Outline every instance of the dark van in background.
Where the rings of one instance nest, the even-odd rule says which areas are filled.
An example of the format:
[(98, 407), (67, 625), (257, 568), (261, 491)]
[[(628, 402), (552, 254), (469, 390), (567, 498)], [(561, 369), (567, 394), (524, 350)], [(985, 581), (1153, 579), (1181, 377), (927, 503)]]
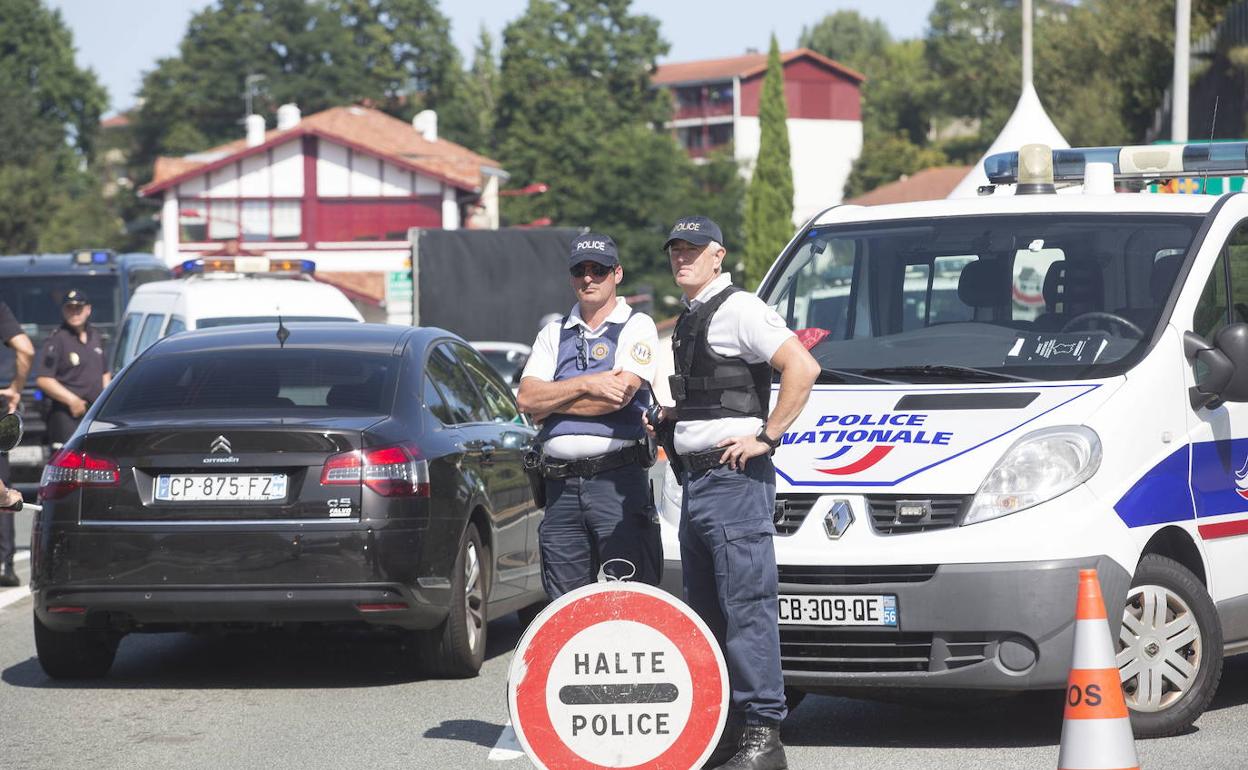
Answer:
[[(61, 301), (66, 292), (75, 288), (86, 293), (92, 304), (91, 323), (99, 329), (107, 345), (111, 344), (122, 312), (131, 294), (140, 284), (171, 278), (171, 270), (154, 255), (141, 253), (118, 254), (108, 250), (81, 250), (71, 253), (0, 256), (0, 300), (7, 303), (38, 350), (46, 338), (61, 322)], [(14, 484), (37, 483), (42, 466), (47, 460), (44, 443), (43, 393), (34, 388), (33, 376), (28, 382), (23, 397), (22, 414), (25, 421), (25, 432), (21, 445), (9, 452)], [(0, 381), (8, 382), (12, 378), (15, 361), (12, 350), (0, 346)]]

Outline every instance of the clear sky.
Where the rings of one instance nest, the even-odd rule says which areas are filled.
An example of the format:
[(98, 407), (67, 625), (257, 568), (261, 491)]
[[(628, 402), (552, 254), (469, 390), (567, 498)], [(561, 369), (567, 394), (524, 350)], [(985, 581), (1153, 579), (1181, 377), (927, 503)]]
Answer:
[[(923, 35), (934, 0), (634, 0), (634, 9), (657, 17), (661, 22), (661, 32), (672, 48), (666, 60), (679, 61), (736, 55), (750, 48), (766, 49), (769, 33), (774, 31), (783, 48), (794, 47), (803, 27), (813, 24), (825, 14), (842, 9), (852, 9), (883, 20), (895, 37), (906, 38)], [(131, 106), (143, 72), (152, 68), (158, 58), (174, 55), (192, 13), (212, 4), (210, 0), (44, 0), (52, 7), (60, 10), (74, 36), (79, 64), (94, 69), (110, 96), (110, 113)], [(469, 59), (481, 24), (485, 24), (500, 45), (503, 26), (522, 12), (528, 0), (440, 0), (441, 11), (451, 19), (453, 40)]]

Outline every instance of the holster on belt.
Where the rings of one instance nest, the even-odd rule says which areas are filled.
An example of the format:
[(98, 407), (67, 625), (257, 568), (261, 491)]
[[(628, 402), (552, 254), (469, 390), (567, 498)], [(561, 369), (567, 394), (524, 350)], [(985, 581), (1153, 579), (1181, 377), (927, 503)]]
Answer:
[[(674, 442), (674, 434), (675, 422), (671, 420), (651, 421), (654, 430), (655, 440), (658, 445), (662, 447), (668, 460), (669, 466), (674, 473), (678, 483), (683, 486), (686, 470), (682, 461), (675, 449)], [(651, 414), (658, 415), (657, 412)]]
[(526, 451), (522, 459), (523, 468), (531, 489), (535, 503), (539, 508), (543, 508), (547, 505), (545, 480), (541, 470), (541, 461), (542, 455), (540, 445), (535, 444)]

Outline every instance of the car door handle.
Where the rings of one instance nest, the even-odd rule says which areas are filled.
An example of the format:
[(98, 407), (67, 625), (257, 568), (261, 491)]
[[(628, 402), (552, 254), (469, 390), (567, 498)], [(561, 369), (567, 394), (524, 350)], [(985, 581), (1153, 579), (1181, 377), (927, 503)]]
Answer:
[(495, 444), (487, 442), (483, 442), (480, 447), (480, 462), (483, 464), (493, 464), (493, 455), (497, 448)]

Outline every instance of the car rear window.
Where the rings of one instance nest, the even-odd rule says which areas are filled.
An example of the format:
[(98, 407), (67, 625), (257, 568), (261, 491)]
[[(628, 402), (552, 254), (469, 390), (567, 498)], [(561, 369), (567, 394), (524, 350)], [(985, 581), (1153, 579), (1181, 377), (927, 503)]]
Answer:
[(400, 359), (384, 354), (308, 349), (268, 349), (228, 351), (212, 350), (139, 359), (112, 388), (96, 419), (107, 420), (160, 412), (191, 410), (243, 410), (340, 412), (388, 414), (393, 400), (395, 375)]

